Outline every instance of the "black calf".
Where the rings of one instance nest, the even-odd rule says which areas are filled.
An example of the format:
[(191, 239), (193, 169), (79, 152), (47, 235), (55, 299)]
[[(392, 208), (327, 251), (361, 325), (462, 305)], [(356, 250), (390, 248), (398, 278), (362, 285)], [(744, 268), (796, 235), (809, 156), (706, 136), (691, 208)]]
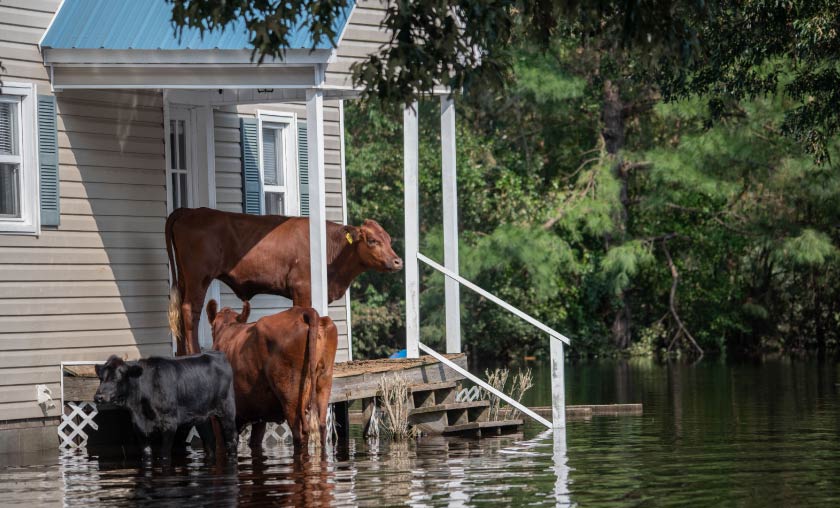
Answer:
[(170, 456), (173, 439), (179, 427), (193, 425), (198, 429), (208, 455), (213, 455), (215, 450), (215, 439), (208, 420), (212, 415), (219, 420), (228, 459), (236, 457), (237, 437), (235, 422), (235, 406), (231, 367), (223, 353), (213, 351), (191, 356), (170, 359), (157, 357), (137, 361), (127, 362), (112, 355), (104, 365), (96, 365), (95, 369), (100, 381), (94, 400), (98, 403), (109, 403), (126, 408), (130, 411), (145, 459), (151, 457), (150, 437), (159, 432), (162, 443), (161, 454), (166, 460)]

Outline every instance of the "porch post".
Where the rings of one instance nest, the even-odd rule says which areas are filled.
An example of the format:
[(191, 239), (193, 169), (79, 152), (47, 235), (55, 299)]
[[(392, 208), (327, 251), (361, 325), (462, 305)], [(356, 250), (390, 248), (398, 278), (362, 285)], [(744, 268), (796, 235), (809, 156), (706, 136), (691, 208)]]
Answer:
[(404, 178), (405, 214), (405, 267), (406, 289), (406, 346), (408, 358), (419, 358), (419, 333), (420, 329), (419, 310), (419, 262), (417, 258), (419, 247), (419, 184), (418, 180), (419, 168), (419, 145), (418, 104), (416, 101), (404, 108)]
[(554, 429), (561, 429), (565, 432), (566, 421), (565, 400), (564, 369), (564, 346), (561, 340), (551, 336), (547, 336), (550, 343), (550, 364), (552, 391), (552, 421)]
[(309, 193), (310, 201), (309, 230), (310, 238), (311, 288), (312, 306), (321, 316), (326, 316), (328, 311), (327, 275), (326, 258), (326, 227), (325, 188), (323, 91), (319, 89), (311, 89), (306, 91), (307, 112)]
[[(459, 240), (458, 223), (456, 156), (455, 107), (453, 97), (444, 95), (440, 97), (441, 105), (442, 189), (443, 207), (444, 267), (459, 275), (458, 244)], [(461, 353), (460, 300), (459, 291), (460, 287), (459, 282), (445, 277), (445, 309), (446, 353)]]

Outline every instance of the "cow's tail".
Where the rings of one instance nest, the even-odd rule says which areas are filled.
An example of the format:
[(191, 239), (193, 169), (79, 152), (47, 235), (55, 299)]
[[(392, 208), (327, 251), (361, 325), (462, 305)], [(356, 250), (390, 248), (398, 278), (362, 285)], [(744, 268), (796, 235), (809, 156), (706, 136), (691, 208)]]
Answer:
[(304, 319), (307, 323), (309, 327), (307, 344), (308, 368), (310, 381), (309, 400), (302, 415), (302, 421), (309, 431), (310, 441), (317, 446), (320, 444), (320, 415), (317, 409), (317, 369), (319, 361), (317, 342), (320, 329), (320, 317), (317, 311), (311, 307), (304, 309)]
[(177, 340), (181, 339), (181, 302), (182, 298), (180, 293), (178, 281), (178, 272), (176, 268), (175, 255), (175, 248), (173, 234), (173, 227), (175, 222), (183, 213), (185, 209), (177, 209), (171, 213), (167, 219), (165, 226), (165, 237), (166, 247), (170, 269), (171, 279), (170, 297), (168, 310), (169, 326), (172, 333)]

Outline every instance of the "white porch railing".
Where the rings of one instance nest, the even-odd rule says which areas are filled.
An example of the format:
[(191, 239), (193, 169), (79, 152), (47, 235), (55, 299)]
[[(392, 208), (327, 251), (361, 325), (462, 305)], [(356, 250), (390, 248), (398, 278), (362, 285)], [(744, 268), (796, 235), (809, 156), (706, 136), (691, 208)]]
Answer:
[(552, 395), (552, 422), (548, 421), (526, 407), (455, 364), (425, 345), (418, 342), (419, 349), (433, 357), (519, 410), (549, 428), (565, 428), (565, 401), (563, 344), (570, 345), (570, 340), (560, 333), (517, 308), (451, 271), (417, 251), (417, 259), (439, 272), (496, 304), (549, 335), (550, 344)]

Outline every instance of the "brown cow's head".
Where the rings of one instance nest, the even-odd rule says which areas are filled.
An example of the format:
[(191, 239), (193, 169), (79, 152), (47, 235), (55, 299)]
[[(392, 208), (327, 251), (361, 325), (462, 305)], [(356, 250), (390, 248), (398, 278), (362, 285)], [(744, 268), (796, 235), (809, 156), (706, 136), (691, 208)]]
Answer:
[(391, 237), (375, 220), (366, 219), (361, 227), (346, 226), (349, 241), (351, 237), (354, 244), (357, 243), (357, 252), (363, 265), (367, 268), (382, 272), (395, 272), (401, 270), (403, 266), (403, 261), (393, 250), (391, 246)]
[(225, 307), (218, 311), (218, 303), (212, 298), (206, 307), (207, 314), (212, 330), (214, 341), (215, 342), (217, 331), (226, 326), (232, 324), (243, 324), (247, 322), (250, 314), (250, 305), (248, 301), (244, 301), (242, 312), (238, 313), (230, 307)]

